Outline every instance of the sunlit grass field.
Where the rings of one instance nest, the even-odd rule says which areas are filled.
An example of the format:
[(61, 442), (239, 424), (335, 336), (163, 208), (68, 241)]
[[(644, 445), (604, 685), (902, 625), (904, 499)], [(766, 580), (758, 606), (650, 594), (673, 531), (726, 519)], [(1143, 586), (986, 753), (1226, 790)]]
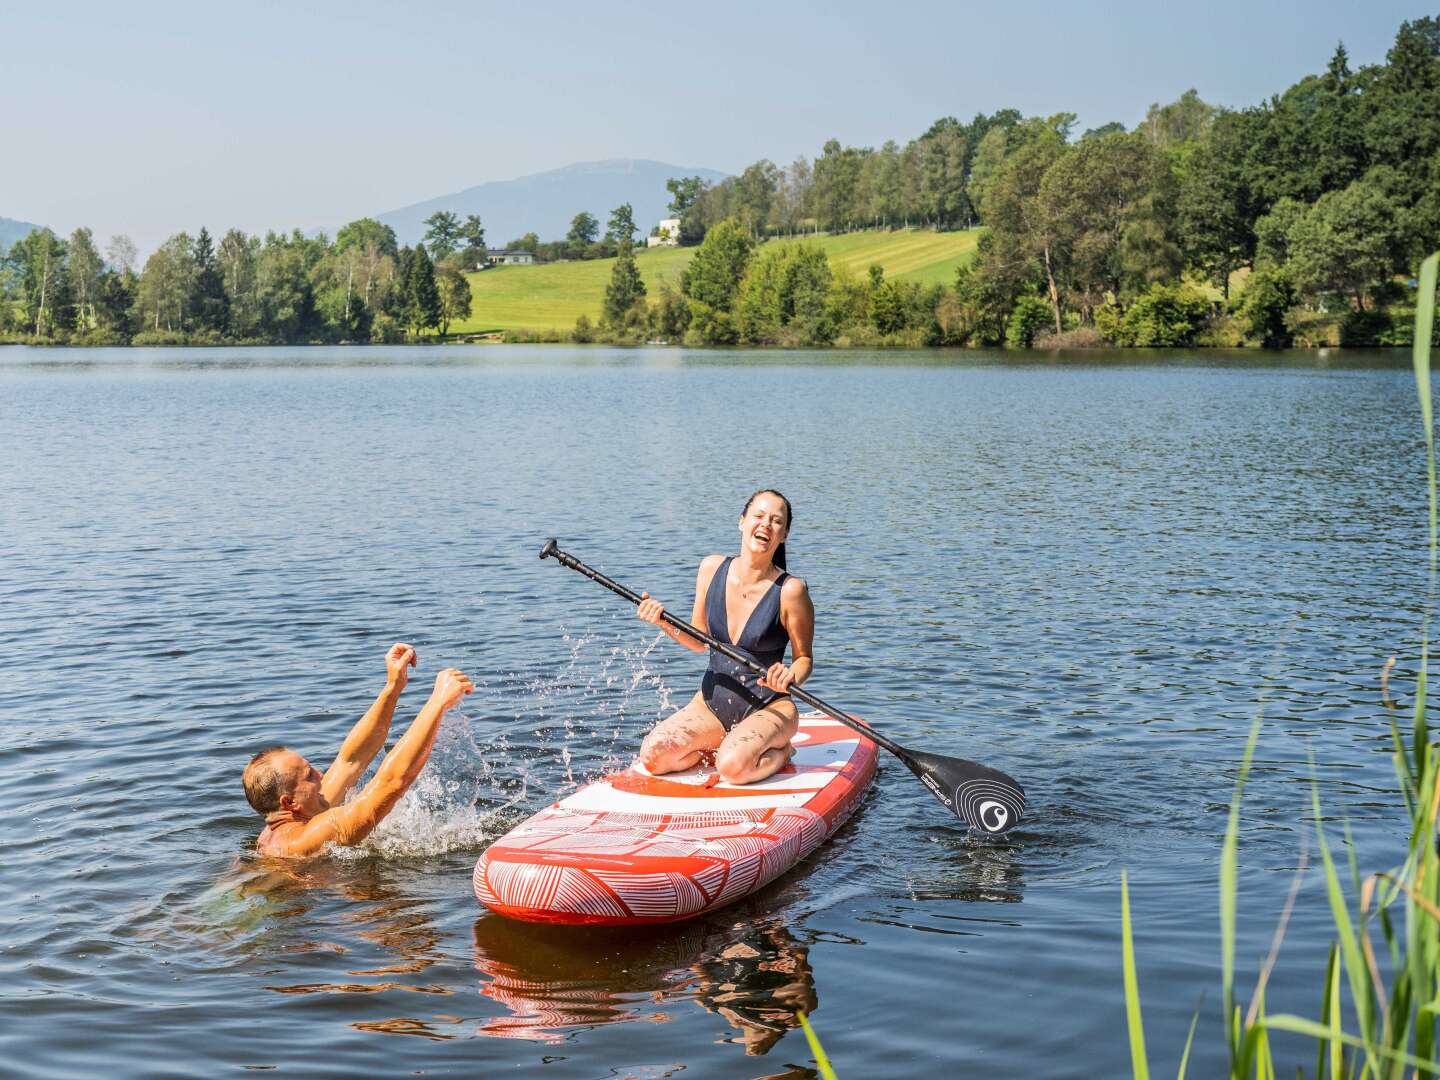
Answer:
[[(614, 259), (540, 265), (499, 267), (468, 275), (472, 293), (472, 316), (462, 323), (451, 323), (450, 334), (481, 333), (496, 330), (569, 330), (581, 313), (598, 322)], [(956, 267), (973, 257), (979, 230), (947, 232), (911, 229), (805, 237), (825, 250), (834, 269), (864, 276), (871, 264), (882, 265), (887, 277), (929, 284), (952, 282)], [(666, 281), (678, 289), (681, 272), (694, 253), (695, 248), (658, 248), (637, 251), (637, 264), (651, 296)], [(766, 244), (784, 244), (798, 241), (776, 239)]]

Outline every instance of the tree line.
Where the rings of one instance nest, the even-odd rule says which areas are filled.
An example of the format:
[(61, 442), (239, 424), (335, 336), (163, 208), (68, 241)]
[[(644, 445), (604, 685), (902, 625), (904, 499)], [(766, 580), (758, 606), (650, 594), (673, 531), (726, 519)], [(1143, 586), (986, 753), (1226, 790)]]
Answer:
[[(634, 262), (635, 221), (629, 204), (613, 210), (606, 231), (588, 211), (577, 214), (565, 239), (542, 243), (533, 232), (510, 243), (545, 259), (618, 256), (600, 324), (577, 327), (576, 335), (648, 336), (710, 343), (892, 340), (912, 344), (1241, 344), (1404, 343), (1414, 291), (1406, 282), (1422, 256), (1440, 244), (1440, 19), (1403, 22), (1383, 63), (1352, 68), (1342, 44), (1325, 68), (1253, 107), (1227, 111), (1207, 104), (1192, 90), (1170, 104), (1153, 106), (1133, 130), (1115, 122), (1077, 134), (1074, 113), (1025, 118), (1016, 110), (939, 121), (904, 146), (850, 147), (830, 139), (812, 161), (801, 157), (783, 169), (763, 160), (716, 184), (679, 176), (667, 184), (684, 243), (701, 245), (683, 279), (649, 297)], [(470, 311), (464, 272), (484, 263), (484, 230), (478, 218), (442, 212), (429, 218), (423, 243), (401, 248), (392, 230), (368, 218), (351, 223), (330, 239), (293, 234), (176, 234), (138, 268), (133, 244), (119, 236), (101, 254), (87, 228), (62, 239), (45, 229), (29, 234), (0, 261), (0, 333), (12, 339), (100, 341), (388, 341), (446, 327)], [(908, 225), (947, 229), (981, 226), (976, 257), (948, 287), (925, 289), (886, 279), (880, 267), (858, 280), (835, 271), (813, 245), (765, 245), (766, 238)]]
[[(1324, 69), (1254, 107), (1230, 111), (1206, 104), (1193, 90), (1168, 105), (1153, 105), (1133, 131), (1116, 122), (1076, 134), (1074, 113), (1028, 118), (1011, 109), (966, 122), (943, 117), (907, 146), (847, 147), (832, 138), (812, 162), (802, 157), (783, 169), (764, 159), (714, 186), (693, 177), (670, 180), (671, 210), (682, 218), (682, 241), (696, 244), (721, 222), (734, 222), (753, 243), (769, 236), (920, 225), (943, 229), (984, 225), (976, 258), (936, 300), (925, 339), (986, 344), (1104, 340), (1119, 344), (1176, 344), (1206, 337), (1213, 344), (1404, 343), (1414, 294), (1405, 285), (1423, 256), (1440, 245), (1440, 19), (1424, 18), (1402, 24), (1383, 63), (1353, 69), (1342, 43)], [(1216, 289), (1218, 302), (1197, 286)]]
[(80, 344), (395, 342), (470, 316), (471, 290), (463, 272), (465, 250), (452, 247), (434, 259), (423, 243), (401, 247), (392, 228), (367, 217), (344, 226), (335, 236), (269, 233), (262, 238), (231, 228), (216, 244), (205, 227), (194, 236), (181, 232), (170, 237), (138, 268), (135, 244), (123, 235), (113, 238), (102, 257), (88, 228), (78, 228), (65, 240), (46, 228), (34, 231), (15, 243), (0, 265), (0, 333), (14, 340), (69, 341)]

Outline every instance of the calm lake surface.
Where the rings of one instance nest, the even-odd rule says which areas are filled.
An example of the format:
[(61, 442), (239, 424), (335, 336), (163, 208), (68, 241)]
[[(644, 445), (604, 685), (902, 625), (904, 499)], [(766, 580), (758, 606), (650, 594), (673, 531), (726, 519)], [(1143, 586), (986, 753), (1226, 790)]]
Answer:
[[(797, 1010), (809, 1011), (840, 1076), (1128, 1076), (1120, 960), (1120, 871), (1128, 868), (1151, 1066), (1171, 1075), (1203, 993), (1191, 1075), (1221, 1073), (1217, 854), (1244, 737), (1257, 714), (1265, 720), (1241, 835), (1239, 983), (1247, 999), (1301, 854), (1314, 775), (1338, 846), (1348, 817), (1363, 871), (1398, 863), (1404, 836), (1377, 676), (1387, 655), (1401, 657), (1391, 688), (1409, 702), (1426, 604), (1423, 443), (1407, 354), (1150, 354), (1115, 363), (1091, 353), (1021, 361), (997, 355), (452, 347), (354, 350), (0, 350), (0, 706), (7, 746), (0, 753), (0, 1073), (35, 1077), (223, 1076), (270, 1068), (291, 1076), (812, 1077)], [(648, 725), (691, 695), (705, 663), (637, 621), (629, 605), (535, 554), (548, 536), (617, 579), (687, 610), (701, 556), (736, 550), (741, 504), (760, 485), (777, 485), (795, 504), (790, 567), (808, 580), (817, 608), (815, 693), (864, 716), (905, 745), (974, 758), (1024, 782), (1032, 817), (1002, 842), (976, 840), (891, 759), (859, 814), (807, 862), (750, 900), (689, 924), (631, 933), (534, 929), (486, 913), (473, 899), (469, 872), (486, 844), (560, 794), (626, 762)], [(421, 661), (392, 731), (412, 719), (440, 666), (464, 667), (478, 687), (447, 720), (426, 776), (366, 847), (285, 871), (258, 864), (238, 773), (256, 748), (282, 739), (324, 765), (384, 682), (383, 652), (396, 639), (416, 643)], [(1313, 858), (1267, 997), (1267, 1009), (1316, 1015), (1331, 923)], [(1315, 1056), (1298, 1040), (1279, 1043), (1282, 1074)]]

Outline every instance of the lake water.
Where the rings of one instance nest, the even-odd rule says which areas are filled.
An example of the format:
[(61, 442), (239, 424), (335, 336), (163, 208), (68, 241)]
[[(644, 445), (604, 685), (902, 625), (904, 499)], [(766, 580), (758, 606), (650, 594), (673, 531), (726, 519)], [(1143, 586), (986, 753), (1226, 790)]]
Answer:
[[(1392, 688), (1409, 701), (1426, 603), (1423, 446), (1407, 356), (1393, 353), (1013, 357), (967, 353), (793, 354), (459, 346), (450, 349), (0, 350), (0, 706), (7, 746), (0, 754), (0, 1059), (11, 1076), (222, 1076), (276, 1068), (288, 1076), (809, 1077), (815, 1064), (794, 1016), (808, 1010), (841, 1077), (1128, 1075), (1120, 965), (1120, 873), (1128, 868), (1151, 1064), (1170, 1075), (1203, 994), (1191, 1075), (1221, 1071), (1217, 853), (1245, 734), (1259, 713), (1265, 722), (1242, 822), (1239, 982), (1247, 999), (1303, 848), (1312, 775), (1338, 834), (1348, 816), (1365, 871), (1397, 863), (1404, 835), (1377, 676), (1387, 655), (1401, 657)], [(795, 504), (790, 567), (808, 580), (817, 609), (815, 692), (917, 748), (968, 757), (1008, 771), (1027, 786), (1031, 818), (1002, 842), (974, 839), (892, 759), (860, 812), (806, 863), (748, 901), (686, 925), (626, 933), (529, 928), (486, 913), (472, 896), (469, 871), (488, 842), (560, 794), (627, 761), (648, 725), (694, 691), (704, 662), (635, 620), (628, 604), (536, 554), (547, 536), (616, 579), (687, 609), (698, 559), (737, 548), (741, 504), (760, 485), (779, 486)], [(324, 764), (384, 682), (383, 651), (396, 639), (416, 643), (421, 663), (393, 729), (412, 718), (440, 666), (464, 667), (478, 687), (448, 719), (422, 782), (363, 849), (287, 870), (259, 865), (238, 772), (257, 747), (282, 740)], [(1266, 1002), (1270, 1010), (1316, 1015), (1331, 924), (1312, 859)], [(1281, 1073), (1314, 1059), (1306, 1043), (1281, 1041)]]

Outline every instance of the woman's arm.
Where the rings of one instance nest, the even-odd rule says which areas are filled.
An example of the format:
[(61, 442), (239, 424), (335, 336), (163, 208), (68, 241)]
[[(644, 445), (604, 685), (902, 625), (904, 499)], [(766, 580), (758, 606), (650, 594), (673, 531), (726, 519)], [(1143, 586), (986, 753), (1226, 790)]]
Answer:
[[(660, 602), (650, 598), (649, 593), (642, 593), (642, 601), (637, 611), (638, 617), (658, 627), (664, 633), (691, 651), (704, 652), (707, 648), (705, 643), (663, 621), (660, 616), (665, 609)], [(710, 555), (703, 560), (697, 573), (696, 588), (690, 624), (705, 632), (710, 633), (705, 616), (705, 599), (711, 580), (724, 557), (719, 555)]]
[(789, 635), (792, 660), (789, 667), (779, 661), (768, 669), (761, 683), (778, 692), (785, 692), (792, 686), (801, 685), (813, 671), (813, 654), (814, 608), (804, 579), (790, 576), (782, 586), (780, 620)]

